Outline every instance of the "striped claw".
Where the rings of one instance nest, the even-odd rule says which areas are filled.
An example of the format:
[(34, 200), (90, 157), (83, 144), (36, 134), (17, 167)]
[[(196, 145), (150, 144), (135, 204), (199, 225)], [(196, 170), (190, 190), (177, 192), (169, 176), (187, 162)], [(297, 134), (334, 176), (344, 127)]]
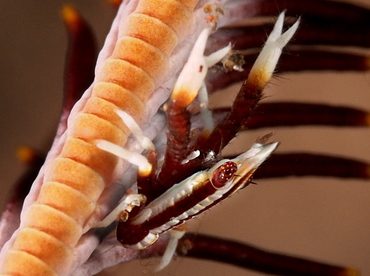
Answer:
[(233, 192), (242, 188), (246, 185), (248, 180), (259, 166), (271, 155), (274, 150), (278, 147), (279, 143), (277, 142), (265, 145), (262, 144), (258, 142), (253, 144), (250, 150), (236, 157), (232, 161), (239, 165), (238, 170), (235, 174), (236, 175), (232, 185), (239, 187), (233, 190)]
[(246, 185), (254, 172), (263, 161), (267, 159), (278, 146), (277, 142), (265, 145), (257, 142), (246, 152), (231, 160), (224, 159), (220, 161), (208, 170), (198, 172), (179, 183), (173, 186), (160, 196), (146, 206), (134, 217), (130, 217), (126, 222), (122, 222), (118, 225), (117, 232), (117, 239), (126, 247), (140, 250), (153, 243), (158, 239), (159, 235), (168, 231), (180, 225), (189, 219), (199, 214), (208, 209)]

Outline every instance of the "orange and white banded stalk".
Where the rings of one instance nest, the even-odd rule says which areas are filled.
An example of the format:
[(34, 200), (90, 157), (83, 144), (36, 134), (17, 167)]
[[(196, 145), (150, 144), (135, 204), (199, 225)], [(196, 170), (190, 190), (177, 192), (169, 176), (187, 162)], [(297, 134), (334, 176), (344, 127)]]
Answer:
[(161, 85), (166, 77), (166, 73), (170, 68), (170, 57), (177, 45), (188, 33), (193, 23), (193, 11), (198, 0), (140, 0), (122, 4), (110, 36), (105, 46), (109, 53), (100, 56), (94, 83), (74, 108), (68, 121), (68, 127), (65, 133), (54, 142), (54, 151), (49, 156), (32, 189), (31, 196), (27, 198), (23, 209), (20, 228), (2, 250), (0, 275), (38, 275), (68, 275), (74, 258), (74, 249), (81, 237), (101, 216), (98, 205), (98, 201), (104, 190), (118, 177), (122, 170), (117, 157), (96, 147), (95, 140), (102, 139), (120, 145), (125, 145), (130, 132), (115, 111), (122, 109), (140, 123), (150, 115), (146, 113), (146, 103), (153, 91)]

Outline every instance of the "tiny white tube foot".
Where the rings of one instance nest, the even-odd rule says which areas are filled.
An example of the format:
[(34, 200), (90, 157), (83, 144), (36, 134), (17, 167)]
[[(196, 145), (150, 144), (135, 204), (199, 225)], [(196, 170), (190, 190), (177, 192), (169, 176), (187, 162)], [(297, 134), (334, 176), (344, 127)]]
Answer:
[(173, 230), (171, 231), (170, 232), (170, 238), (169, 242), (160, 262), (152, 271), (154, 273), (158, 272), (164, 268), (169, 264), (173, 257), (175, 253), (179, 239), (181, 239), (185, 233), (185, 231)]
[(116, 112), (120, 117), (122, 120), (131, 131), (134, 136), (145, 150), (155, 150), (155, 146), (149, 138), (145, 136), (140, 127), (133, 118), (129, 114), (122, 110), (117, 110)]
[(204, 126), (204, 130), (203, 131), (207, 133), (211, 133), (214, 128), (214, 124), (211, 110), (208, 107), (209, 103), (208, 92), (205, 85), (204, 82), (200, 89), (198, 97), (200, 104), (200, 110), (201, 118), (203, 122)]
[(152, 165), (148, 162), (147, 158), (138, 153), (130, 151), (122, 147), (105, 140), (97, 140), (96, 142), (96, 146), (101, 149), (108, 152), (113, 154), (125, 160), (134, 165), (138, 166), (140, 171), (144, 174), (149, 175), (152, 170)]

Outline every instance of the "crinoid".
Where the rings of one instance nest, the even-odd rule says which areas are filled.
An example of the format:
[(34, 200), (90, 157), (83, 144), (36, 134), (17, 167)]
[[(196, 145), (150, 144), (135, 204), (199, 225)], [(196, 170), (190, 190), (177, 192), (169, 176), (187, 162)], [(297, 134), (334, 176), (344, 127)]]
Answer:
[[(140, 119), (144, 134), (136, 133), (140, 140), (148, 136), (153, 139), (157, 152), (147, 143), (143, 154), (153, 167), (148, 175), (140, 160), (138, 178), (133, 167), (106, 189), (98, 202), (98, 212), (82, 226), (85, 232), (74, 249), (69, 272), (65, 272), (63, 258), (57, 268), (65, 275), (92, 275), (117, 264), (140, 259), (140, 267), (131, 268), (126, 264), (120, 265), (117, 275), (140, 274), (146, 258), (163, 255), (170, 236), (162, 230), (187, 216), (196, 215), (201, 207), (190, 209), (187, 204), (197, 197), (191, 188), (186, 188), (188, 203), (165, 203), (179, 196), (171, 185), (195, 179), (203, 171), (205, 178), (196, 182), (209, 181), (216, 190), (235, 182), (242, 186), (257, 182), (219, 202), (220, 198), (208, 198), (210, 205), (220, 203), (190, 226), (187, 234), (180, 239), (175, 255), (193, 258), (213, 260), (210, 267), (190, 265), (175, 262), (175, 275), (219, 275), (227, 273), (245, 275), (244, 267), (253, 276), (255, 271), (277, 275), (358, 275), (357, 269), (365, 275), (370, 268), (367, 262), (369, 190), (367, 183), (370, 177), (368, 159), (369, 122), (368, 85), (364, 71), (368, 70), (369, 26), (370, 10), (363, 6), (334, 1), (315, 0), (307, 1), (280, 0), (276, 1), (256, 1), (227, 0), (221, 1), (204, 1), (196, 5), (194, 33), (179, 46), (171, 58), (173, 69), (166, 71), (167, 82), (159, 86), (146, 105), (148, 116)], [(24, 221), (28, 221), (25, 211), (38, 195), (39, 184), (46, 170), (63, 145), (58, 140), (66, 129), (66, 119), (73, 105), (93, 80), (93, 67), (96, 59), (94, 39), (87, 24), (73, 8), (65, 7), (63, 17), (67, 24), (70, 46), (66, 73), (65, 98), (62, 117), (54, 145), (38, 175), (44, 156), (26, 148), (20, 151), (21, 158), (29, 164), (29, 170), (17, 182), (3, 213), (0, 225), (0, 246), (4, 245), (19, 225), (20, 211)], [(204, 107), (206, 99), (190, 100), (181, 93), (168, 99), (177, 75), (201, 31), (210, 24), (215, 29), (208, 39), (205, 55), (209, 55), (231, 44), (232, 49), (226, 57), (210, 68), (205, 81), (210, 98), (213, 123), (209, 120), (210, 114)], [(274, 41), (301, 17), (298, 30), (283, 52), (275, 77), (261, 95), (263, 88), (256, 86), (257, 81), (245, 82), (258, 55), (272, 30), (278, 15), (285, 9), (287, 29), (275, 31)], [(33, 117), (38, 107), (27, 102), (35, 98), (40, 106), (40, 117), (49, 117), (57, 107), (47, 112), (51, 96), (37, 96), (36, 92), (18, 87), (26, 76), (27, 58), (18, 58), (25, 62), (14, 70), (9, 62), (4, 61), (2, 112), (6, 106), (22, 111), (29, 106)], [(10, 123), (2, 126), (2, 153), (20, 144), (28, 143), (36, 149), (39, 144), (38, 132), (43, 138), (50, 128), (37, 118), (17, 114), (3, 116)], [(95, 228), (95, 223), (108, 214), (136, 179), (139, 187), (138, 192), (147, 198), (130, 212), (122, 212), (117, 233), (120, 241), (130, 249), (121, 246), (114, 237), (107, 237), (114, 227)], [(234, 158), (254, 145), (246, 160), (258, 155), (260, 148), (269, 148), (269, 154), (277, 147), (276, 141), (280, 142), (279, 149), (270, 156), (250, 178), (250, 171), (240, 172), (238, 166), (246, 161)], [(141, 241), (145, 236), (135, 237), (152, 213), (158, 200), (169, 215), (163, 215), (158, 226), (145, 226), (157, 232), (149, 234), (151, 247)], [(97, 73), (111, 51), (110, 43), (116, 39), (117, 24), (113, 26), (97, 64)], [(100, 4), (110, 14), (113, 9), (108, 4), (90, 0), (84, 8), (84, 2), (75, 0), (76, 6), (88, 16), (87, 8), (100, 10)], [(15, 124), (13, 117), (31, 118), (36, 127), (27, 122), (14, 139), (9, 136)], [(1, 178), (15, 166), (6, 155), (2, 155)], [(25, 22), (34, 14), (33, 20), (41, 21), (44, 16), (28, 7), (21, 18)], [(114, 25), (119, 23), (135, 1), (124, 1)], [(132, 136), (126, 146), (130, 156), (138, 156), (137, 140)], [(117, 154), (112, 144), (99, 137), (95, 142), (99, 147)], [(9, 35), (3, 52), (8, 52), (14, 62), (13, 36)], [(27, 92), (24, 98), (8, 102), (8, 95), (17, 96), (19, 89)], [(57, 259), (57, 253), (44, 250), (45, 261)], [(33, 79), (26, 83), (38, 90), (48, 90)], [(4, 19), (9, 15), (16, 4), (11, 2), (4, 9)], [(26, 42), (27, 36), (19, 36), (23, 49), (33, 48)], [(22, 211), (23, 200), (35, 178), (37, 183), (32, 187)], [(34, 69), (44, 80), (50, 78), (49, 73)], [(72, 119), (84, 103), (84, 98), (72, 112)], [(135, 126), (123, 114), (125, 124), (132, 130)], [(32, 249), (43, 251), (43, 245), (30, 244)], [(59, 35), (52, 33), (46, 41), (53, 41)], [(193, 83), (197, 76), (179, 84)], [(105, 271), (100, 275), (114, 275), (114, 271)], [(42, 55), (49, 46), (41, 45)], [(38, 65), (36, 59), (31, 55), (32, 64)], [(174, 216), (172, 209), (183, 210)], [(205, 69), (197, 63), (198, 73)], [(10, 244), (4, 246), (1, 259)], [(152, 59), (146, 59), (149, 69)], [(265, 68), (266, 59), (259, 68)], [(73, 209), (84, 208), (77, 204)], [(236, 95), (241, 85), (242, 93)], [(57, 98), (61, 93), (51, 93)], [(347, 71), (330, 73), (326, 71)], [(129, 193), (136, 193), (135, 187)]]

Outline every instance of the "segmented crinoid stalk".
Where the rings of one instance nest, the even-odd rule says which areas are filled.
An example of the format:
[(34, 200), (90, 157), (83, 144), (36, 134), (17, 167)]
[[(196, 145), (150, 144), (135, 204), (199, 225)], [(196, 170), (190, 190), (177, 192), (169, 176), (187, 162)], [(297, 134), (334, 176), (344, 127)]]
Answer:
[(175, 48), (188, 32), (193, 22), (193, 9), (198, 1), (165, 1), (139, 0), (134, 10), (124, 22), (120, 22), (118, 37), (111, 55), (106, 59), (97, 73), (91, 94), (82, 108), (74, 117), (70, 118), (65, 141), (59, 153), (45, 169), (45, 175), (37, 200), (28, 208), (12, 246), (8, 249), (1, 267), (1, 273), (5, 275), (67, 275), (73, 260), (73, 250), (84, 231), (88, 230), (99, 198), (105, 188), (109, 187), (116, 176), (115, 172), (118, 162), (117, 157), (96, 147), (95, 140), (102, 139), (124, 146), (131, 131), (121, 122), (115, 111), (122, 108), (138, 122), (142, 122), (145, 115), (145, 103), (151, 94), (163, 81), (169, 67), (169, 58)]

